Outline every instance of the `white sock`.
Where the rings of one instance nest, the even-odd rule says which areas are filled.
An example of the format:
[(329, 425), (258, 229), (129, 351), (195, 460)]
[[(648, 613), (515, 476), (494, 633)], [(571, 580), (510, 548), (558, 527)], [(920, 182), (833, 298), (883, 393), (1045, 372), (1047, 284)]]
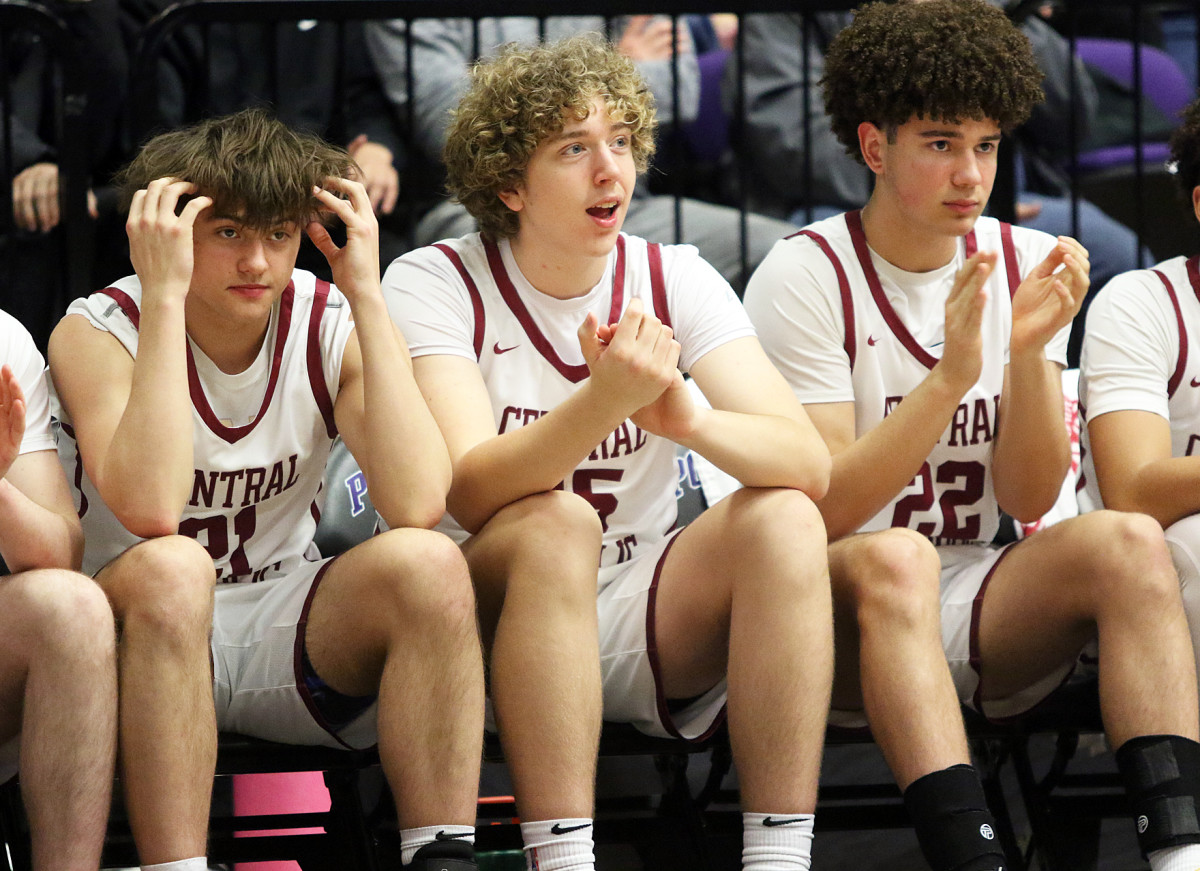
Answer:
[(207, 857), (203, 856), (168, 862), (141, 866), (142, 871), (207, 871), (208, 866)]
[(520, 824), (528, 871), (594, 871), (595, 862), (592, 820), (585, 818), (574, 818), (525, 822)]
[(418, 849), (437, 840), (455, 840), (474, 845), (475, 830), (473, 826), (455, 825), (442, 825), (400, 830), (401, 844), (401, 864), (406, 865), (410, 863)]
[(815, 818), (813, 814), (787, 813), (771, 814), (743, 813), (743, 871), (808, 871), (811, 867), (811, 848)]
[(1152, 871), (1200, 871), (1200, 844), (1187, 844), (1149, 852), (1148, 857)]

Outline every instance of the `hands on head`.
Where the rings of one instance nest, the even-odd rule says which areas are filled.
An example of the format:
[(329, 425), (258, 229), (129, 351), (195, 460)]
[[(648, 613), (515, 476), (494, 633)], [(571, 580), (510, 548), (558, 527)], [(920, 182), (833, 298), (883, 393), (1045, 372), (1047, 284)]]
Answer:
[[(130, 246), (131, 261), (145, 288), (158, 288), (184, 296), (189, 289), (193, 268), (193, 231), (198, 215), (214, 203), (210, 197), (199, 194), (195, 184), (175, 178), (160, 178), (133, 195), (126, 225)], [(181, 209), (179, 204), (183, 197), (190, 197)]]
[(334, 282), (353, 304), (359, 291), (373, 288), (378, 293), (380, 282), (378, 224), (368, 192), (360, 181), (332, 177), (326, 179), (323, 187), (315, 188), (313, 193), (326, 211), (338, 217), (346, 227), (346, 244), (340, 248), (335, 244), (326, 228), (318, 221), (311, 221), (306, 228), (307, 235), (330, 264)]

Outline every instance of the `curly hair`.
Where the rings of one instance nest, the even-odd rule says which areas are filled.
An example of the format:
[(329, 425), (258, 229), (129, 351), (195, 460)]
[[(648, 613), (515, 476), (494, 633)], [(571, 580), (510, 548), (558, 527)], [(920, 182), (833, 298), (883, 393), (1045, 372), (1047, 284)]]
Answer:
[(234, 216), (248, 227), (266, 230), (288, 221), (302, 226), (322, 216), (322, 207), (312, 191), (331, 177), (350, 177), (358, 168), (347, 152), (313, 135), (291, 129), (261, 108), (251, 108), (226, 116), (203, 120), (193, 125), (157, 135), (144, 144), (134, 159), (116, 178), (125, 210), (136, 192), (158, 178), (171, 177), (193, 182), (202, 194), (213, 198), (215, 213)]
[(530, 46), (506, 45), (493, 60), (480, 61), (473, 67), (471, 85), (454, 112), (443, 153), (449, 193), (476, 219), (483, 234), (495, 238), (509, 238), (517, 234), (519, 217), (498, 198), (499, 192), (518, 186), (538, 145), (563, 130), (566, 116), (586, 120), (594, 97), (602, 97), (611, 116), (629, 126), (632, 152), (638, 172), (644, 173), (654, 152), (657, 123), (653, 96), (631, 61), (596, 35), (585, 33), (552, 43)]
[(1172, 134), (1169, 141), (1174, 174), (1190, 210), (1192, 202), (1193, 191), (1200, 183), (1200, 99), (1196, 99), (1184, 110), (1182, 123)]
[(965, 120), (992, 120), (1007, 132), (1026, 120), (1035, 104), (1042, 100), (1042, 73), (1035, 62), (1028, 39), (1011, 23), (1003, 11), (982, 0), (904, 0), (894, 3), (872, 2), (860, 8), (851, 22), (829, 44), (822, 83), (826, 108), (834, 133), (847, 151), (861, 162), (857, 129), (862, 122), (870, 122), (892, 135), (897, 127), (914, 118), (956, 123)]

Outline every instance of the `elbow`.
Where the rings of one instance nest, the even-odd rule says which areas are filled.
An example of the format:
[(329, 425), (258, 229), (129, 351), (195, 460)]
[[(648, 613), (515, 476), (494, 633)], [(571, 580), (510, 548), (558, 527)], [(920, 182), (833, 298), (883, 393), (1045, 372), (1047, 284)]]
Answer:
[(826, 451), (821, 458), (813, 462), (813, 467), (810, 471), (810, 483), (803, 491), (816, 502), (822, 500), (828, 492), (830, 487), (832, 474), (832, 458)]
[(144, 539), (168, 536), (177, 533), (182, 513), (179, 509), (132, 504), (127, 506), (110, 506), (114, 515), (124, 528), (134, 535)]
[(439, 494), (430, 493), (388, 506), (375, 506), (390, 528), (412, 528), (433, 529), (440, 523), (446, 512), (446, 502), (444, 497)]

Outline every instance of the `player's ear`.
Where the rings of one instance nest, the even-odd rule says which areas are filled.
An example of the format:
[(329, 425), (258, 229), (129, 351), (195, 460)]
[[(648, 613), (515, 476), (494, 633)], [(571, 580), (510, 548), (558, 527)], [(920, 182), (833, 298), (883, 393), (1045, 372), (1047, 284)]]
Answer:
[(1200, 186), (1193, 187), (1192, 196), (1193, 209), (1198, 221), (1200, 221)]
[(523, 198), (522, 191), (518, 188), (511, 188), (500, 191), (497, 195), (506, 206), (511, 210), (515, 212), (521, 211), (523, 207)]
[(860, 151), (867, 166), (872, 172), (878, 174), (882, 168), (882, 154), (886, 144), (886, 133), (874, 124), (870, 122), (862, 122), (857, 129)]

